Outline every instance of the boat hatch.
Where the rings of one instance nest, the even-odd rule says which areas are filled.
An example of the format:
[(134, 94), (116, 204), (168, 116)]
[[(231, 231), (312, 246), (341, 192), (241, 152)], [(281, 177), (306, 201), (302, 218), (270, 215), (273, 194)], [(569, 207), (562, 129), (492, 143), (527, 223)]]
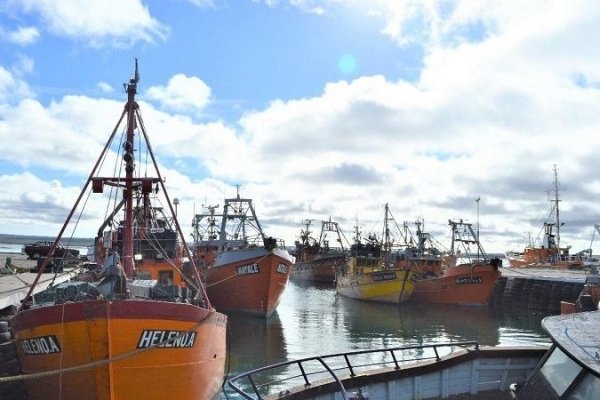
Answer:
[(573, 400), (596, 399), (600, 398), (600, 377), (596, 376), (592, 371), (583, 367), (557, 346), (554, 346), (537, 371), (535, 371), (522, 388), (516, 393), (519, 399), (541, 400), (564, 399)]

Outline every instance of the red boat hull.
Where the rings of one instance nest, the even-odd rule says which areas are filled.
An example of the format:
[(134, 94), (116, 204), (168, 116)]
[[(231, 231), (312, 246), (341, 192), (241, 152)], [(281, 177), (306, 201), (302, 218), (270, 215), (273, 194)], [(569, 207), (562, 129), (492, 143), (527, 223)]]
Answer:
[(340, 255), (338, 256), (317, 258), (311, 261), (298, 262), (293, 265), (290, 277), (292, 281), (308, 282), (323, 283), (329, 283), (333, 284), (335, 281), (335, 273), (336, 269), (346, 264), (346, 259), (344, 255)]
[[(273, 314), (279, 304), (289, 279), (292, 262), (290, 258), (279, 256), (276, 251), (266, 253), (257, 249), (257, 251), (245, 250), (234, 250), (219, 255), (212, 266), (208, 267), (205, 272), (207, 291), (212, 304), (218, 311), (247, 314), (262, 317), (268, 317)], [(237, 261), (219, 264), (221, 256), (226, 257), (236, 252), (243, 252), (250, 257), (240, 256)]]
[(497, 268), (487, 264), (464, 264), (448, 268), (442, 276), (435, 278), (416, 280), (415, 287), (410, 301), (425, 303), (468, 305), (479, 306), (488, 304), (493, 294), (497, 280), (500, 274)]

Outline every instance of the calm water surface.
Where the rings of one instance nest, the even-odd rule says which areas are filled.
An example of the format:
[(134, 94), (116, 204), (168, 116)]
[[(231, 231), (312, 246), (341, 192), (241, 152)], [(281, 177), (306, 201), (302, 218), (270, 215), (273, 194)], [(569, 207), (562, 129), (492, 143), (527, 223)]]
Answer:
[[(324, 286), (305, 286), (290, 282), (276, 313), (267, 320), (237, 316), (229, 316), (229, 359), (227, 368), (230, 377), (249, 370), (270, 364), (313, 356), (347, 351), (420, 344), (444, 343), (463, 341), (475, 341), (488, 346), (504, 346), (546, 344), (550, 341), (540, 327), (541, 319), (545, 316), (508, 310), (497, 310), (487, 307), (478, 307), (405, 305), (399, 306), (367, 303), (345, 298), (336, 294), (335, 288)], [(228, 390), (221, 398), (237, 398)]]

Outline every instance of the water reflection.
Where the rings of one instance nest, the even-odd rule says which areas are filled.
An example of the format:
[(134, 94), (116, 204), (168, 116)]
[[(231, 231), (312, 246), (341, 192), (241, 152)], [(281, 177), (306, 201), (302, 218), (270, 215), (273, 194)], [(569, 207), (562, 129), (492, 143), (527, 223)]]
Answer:
[(337, 301), (341, 303), (343, 308), (348, 330), (354, 340), (369, 347), (376, 345), (389, 347), (413, 344), (426, 344), (462, 341), (477, 341), (481, 344), (493, 346), (499, 344), (498, 324), (488, 308), (463, 307), (443, 305), (422, 305), (408, 304), (401, 307), (367, 303), (339, 297)]
[(547, 343), (548, 339), (540, 327), (540, 322), (543, 316), (515, 310), (497, 310), (487, 307), (464, 307), (460, 306), (404, 304), (400, 306), (362, 302), (337, 295), (332, 285), (314, 286), (290, 282), (277, 312), (268, 320), (235, 316), (229, 317), (230, 331), (230, 355), (229, 372), (233, 375), (270, 364), (312, 356), (337, 353), (348, 351), (419, 344), (428, 344), (465, 341), (478, 341), (481, 345), (496, 346), (523, 345)]
[(287, 359), (286, 346), (286, 341), (284, 336), (281, 322), (278, 313), (276, 312), (268, 319), (232, 315), (228, 316), (228, 339), (229, 349), (226, 369), (232, 374), (279, 362)]

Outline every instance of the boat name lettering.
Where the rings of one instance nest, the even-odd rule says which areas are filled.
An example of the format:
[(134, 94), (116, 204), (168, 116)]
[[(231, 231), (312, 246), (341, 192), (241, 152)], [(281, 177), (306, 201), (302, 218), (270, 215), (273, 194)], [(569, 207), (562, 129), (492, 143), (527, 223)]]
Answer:
[(55, 353), (60, 353), (61, 349), (57, 339), (54, 335), (25, 339), (22, 342), (22, 348), (24, 353), (28, 355), (43, 355)]
[(456, 283), (459, 284), (481, 284), (483, 280), (482, 281), (482, 277), (478, 276), (473, 276), (475, 277), (461, 277), (456, 279)]
[(151, 347), (168, 348), (191, 348), (194, 346), (196, 337), (196, 332), (160, 330), (143, 330), (140, 336), (138, 343), (137, 348), (147, 348)]
[(393, 272), (387, 272), (389, 273), (384, 273), (376, 274), (372, 275), (373, 281), (377, 282), (391, 280), (395, 280), (397, 277), (395, 273)]
[(237, 267), (237, 269), (238, 275), (257, 274), (259, 273), (259, 269), (258, 264), (254, 263), (254, 264), (245, 265)]
[(285, 274), (287, 272), (287, 268), (285, 264), (281, 263), (280, 263), (277, 268), (277, 272), (280, 273)]

